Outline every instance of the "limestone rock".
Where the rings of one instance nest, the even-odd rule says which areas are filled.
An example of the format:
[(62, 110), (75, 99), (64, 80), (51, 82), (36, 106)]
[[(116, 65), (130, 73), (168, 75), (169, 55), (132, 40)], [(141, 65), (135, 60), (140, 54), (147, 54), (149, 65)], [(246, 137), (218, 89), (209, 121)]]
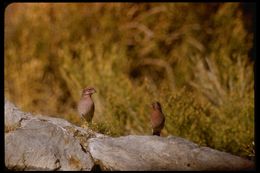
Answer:
[(6, 99), (5, 104), (5, 167), (9, 170), (148, 170), (242, 170), (251, 170), (255, 167), (253, 162), (227, 153), (218, 151), (207, 147), (201, 147), (196, 144), (182, 138), (171, 136), (167, 137), (149, 136), (139, 136), (133, 135), (113, 138), (102, 134), (97, 133), (89, 129), (82, 128), (74, 125), (65, 120), (58, 118), (54, 118), (22, 112)]
[(99, 164), (102, 170), (118, 170), (122, 171), (129, 170), (141, 171), (148, 170), (177, 170), (181, 171), (192, 170), (248, 170), (253, 169), (253, 163), (249, 161), (230, 154), (205, 147), (200, 147), (196, 144), (182, 138), (170, 136), (171, 137), (145, 136), (137, 136), (131, 135), (129, 136), (115, 138), (107, 137), (100, 139), (93, 138), (89, 140), (89, 150), (96, 163)]
[[(24, 113), (17, 109), (14, 105), (7, 101), (5, 103), (5, 126), (9, 126), (9, 128), (5, 134), (5, 165), (8, 169), (15, 170), (92, 170), (94, 163), (89, 152), (85, 149), (87, 146), (87, 138), (103, 136), (90, 130), (75, 126), (65, 120), (41, 116), (33, 116), (28, 113)], [(10, 128), (10, 126), (15, 126), (15, 128)]]

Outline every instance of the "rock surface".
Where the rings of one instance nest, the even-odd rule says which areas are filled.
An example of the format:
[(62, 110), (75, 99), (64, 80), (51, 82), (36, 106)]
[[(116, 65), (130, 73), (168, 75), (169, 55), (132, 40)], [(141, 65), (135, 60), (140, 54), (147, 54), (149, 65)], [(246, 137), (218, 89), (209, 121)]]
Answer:
[(7, 101), (5, 103), (5, 128), (7, 132), (5, 135), (5, 166), (11, 170), (90, 170), (93, 168), (94, 164), (90, 154), (87, 150), (87, 139), (93, 137), (100, 137), (105, 136), (95, 132), (75, 126), (65, 120), (43, 116), (33, 116), (29, 113), (24, 113), (17, 109), (14, 105)]
[(107, 137), (100, 139), (94, 138), (89, 140), (89, 150), (96, 163), (100, 163), (105, 170), (160, 170), (180, 170), (184, 171), (189, 170), (232, 170), (251, 169), (253, 165), (250, 161), (245, 160), (233, 155), (206, 147), (200, 147), (196, 144), (182, 138), (171, 136), (165, 138), (156, 136), (136, 136), (133, 135), (129, 136), (115, 138)]
[(6, 100), (5, 103), (5, 165), (7, 169), (12, 170), (253, 170), (255, 167), (253, 162), (227, 153), (218, 151), (207, 147), (201, 147), (196, 144), (182, 138), (171, 136), (167, 137), (149, 136), (139, 136), (133, 135), (115, 138), (103, 135), (74, 125), (62, 119), (43, 116), (34, 116), (29, 113), (22, 112), (11, 103)]

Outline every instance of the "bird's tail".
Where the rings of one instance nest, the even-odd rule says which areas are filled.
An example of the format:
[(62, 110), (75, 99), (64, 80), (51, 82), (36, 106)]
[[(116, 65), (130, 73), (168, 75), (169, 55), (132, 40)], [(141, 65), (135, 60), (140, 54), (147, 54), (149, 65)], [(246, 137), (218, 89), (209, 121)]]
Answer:
[(160, 136), (160, 131), (153, 131), (153, 135)]

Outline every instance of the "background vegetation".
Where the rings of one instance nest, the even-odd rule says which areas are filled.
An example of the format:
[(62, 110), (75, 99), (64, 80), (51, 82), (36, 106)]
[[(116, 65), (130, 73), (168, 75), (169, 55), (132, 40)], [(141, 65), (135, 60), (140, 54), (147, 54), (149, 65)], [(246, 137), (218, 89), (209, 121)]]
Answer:
[(5, 97), (26, 111), (64, 118), (77, 125), (81, 124), (76, 108), (82, 89), (87, 86), (94, 86), (98, 92), (92, 96), (96, 106), (93, 129), (113, 136), (134, 134), (145, 135), (151, 135), (149, 116), (151, 110), (150, 103), (156, 100), (161, 102), (166, 118), (166, 126), (163, 131), (163, 136), (173, 135), (183, 137), (200, 144), (245, 157), (254, 157), (254, 87), (253, 62), (249, 54), (252, 47), (253, 34), (246, 29), (245, 23), (250, 20), (244, 16), (240, 3), (209, 3), (205, 4), (195, 3), (99, 3), (47, 4), (43, 3), (27, 4), (10, 4), (5, 13)]

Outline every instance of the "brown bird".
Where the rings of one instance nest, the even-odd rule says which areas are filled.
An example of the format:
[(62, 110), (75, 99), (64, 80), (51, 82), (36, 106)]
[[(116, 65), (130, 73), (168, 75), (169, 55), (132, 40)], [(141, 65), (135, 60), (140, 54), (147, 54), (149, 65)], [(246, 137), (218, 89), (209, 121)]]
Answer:
[(81, 98), (78, 104), (78, 112), (81, 117), (85, 119), (88, 123), (89, 124), (91, 124), (92, 119), (94, 115), (95, 107), (94, 103), (91, 97), (93, 93), (96, 93), (96, 90), (92, 87), (88, 87), (84, 89), (83, 89), (82, 93)]
[(153, 104), (152, 102), (152, 107), (151, 120), (151, 124), (153, 131), (153, 135), (155, 135), (160, 136), (161, 130), (162, 130), (164, 126), (165, 120), (164, 113), (163, 115), (161, 104), (158, 102), (154, 102)]

